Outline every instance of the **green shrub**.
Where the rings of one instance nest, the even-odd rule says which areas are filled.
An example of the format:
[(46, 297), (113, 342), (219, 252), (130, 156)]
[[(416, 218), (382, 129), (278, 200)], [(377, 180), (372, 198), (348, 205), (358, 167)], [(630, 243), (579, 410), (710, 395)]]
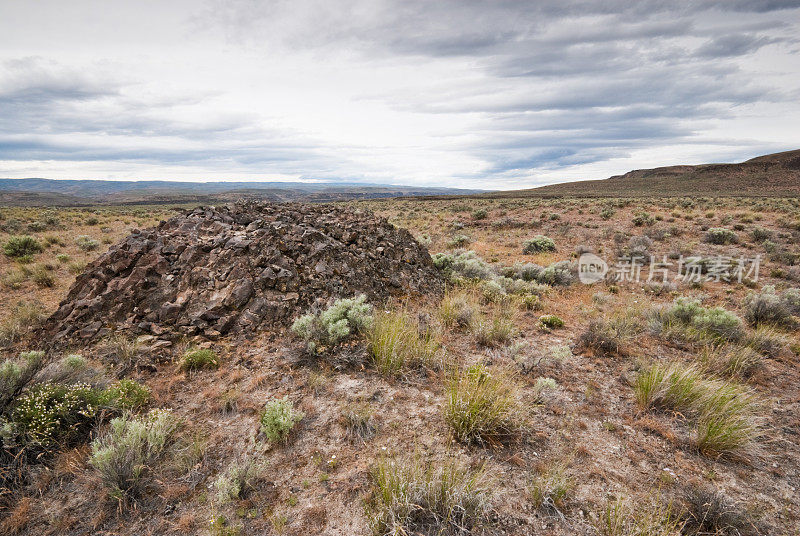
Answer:
[(291, 328), (296, 335), (306, 342), (307, 350), (313, 354), (322, 353), (329, 350), (353, 337), (366, 333), (373, 321), (372, 308), (367, 302), (364, 294), (354, 298), (337, 300), (328, 308), (321, 312), (307, 314), (300, 317), (294, 322)]
[(60, 444), (71, 444), (78, 438), (84, 436), (91, 428), (95, 417), (101, 408), (100, 391), (86, 384), (67, 385), (51, 383), (46, 383), (33, 386), (18, 398), (12, 414), (12, 420), (17, 432), (26, 444), (46, 450), (53, 448)]
[(742, 321), (734, 314), (720, 307), (706, 308), (699, 314), (693, 318), (692, 322), (695, 328), (699, 330), (703, 338), (710, 338), (728, 341), (737, 341), (742, 338), (744, 329)]
[(167, 409), (153, 409), (146, 415), (138, 417), (128, 415), (112, 419), (108, 430), (92, 442), (92, 452), (89, 463), (98, 473), (113, 497), (122, 500), (129, 496), (135, 497), (143, 491), (145, 480), (163, 460), (172, 454), (172, 448), (175, 444), (177, 433), (183, 423)]
[(448, 536), (479, 534), (489, 524), (491, 511), (490, 503), (491, 493), (484, 476), (484, 470), (472, 471), (453, 460), (441, 465), (431, 463), (424, 465), (418, 460), (385, 460), (378, 461), (372, 472), (373, 492), (368, 503), (368, 519), (374, 534), (380, 536), (395, 536), (417, 534)]
[(266, 404), (264, 410), (261, 414), (259, 421), (261, 426), (261, 430), (270, 442), (275, 443), (280, 441), (285, 442), (294, 426), (304, 417), (303, 412), (295, 411), (292, 403), (286, 396), (281, 399), (273, 399)]
[(472, 250), (456, 252), (451, 254), (443, 253), (437, 253), (432, 257), (435, 266), (451, 279), (455, 274), (466, 279), (479, 280), (488, 280), (494, 278), (496, 274), (490, 265), (487, 263)]
[(3, 248), (5, 255), (10, 257), (19, 258), (33, 255), (43, 251), (43, 246), (36, 238), (26, 235), (21, 236), (11, 236), (4, 245)]
[(179, 370), (186, 372), (203, 369), (215, 369), (219, 367), (220, 363), (218, 355), (212, 349), (206, 349), (190, 348), (184, 353), (179, 362)]
[(122, 379), (113, 383), (105, 389), (100, 398), (102, 404), (121, 410), (133, 410), (141, 408), (148, 404), (150, 400), (150, 390), (146, 387), (133, 380), (127, 379)]
[(469, 236), (461, 234), (454, 234), (447, 244), (449, 248), (453, 249), (454, 248), (461, 248), (465, 247), (470, 244), (471, 240)]
[(68, 254), (60, 253), (56, 255), (56, 259), (59, 263), (64, 264), (70, 261), (70, 257)]
[(95, 250), (99, 248), (100, 244), (97, 240), (85, 235), (79, 235), (75, 240), (76, 245), (82, 250), (87, 252)]
[(444, 410), (444, 418), (458, 441), (465, 443), (482, 443), (499, 444), (512, 438), (521, 430), (522, 424), (519, 401), (519, 387), (512, 373), (504, 370), (491, 371), (481, 365), (475, 365), (456, 373), (448, 380), (447, 395)]
[(701, 306), (699, 301), (683, 297), (678, 297), (671, 307), (656, 311), (653, 316), (651, 327), (653, 331), (667, 338), (677, 338), (685, 341), (704, 342), (738, 342), (744, 337), (744, 324), (737, 316), (721, 307), (708, 308)]
[(539, 317), (539, 324), (547, 329), (556, 329), (564, 327), (565, 323), (561, 318), (553, 314), (543, 315)]
[(488, 214), (488, 212), (484, 209), (479, 209), (472, 212), (472, 218), (475, 220), (483, 220), (487, 218)]
[(422, 330), (418, 322), (413, 319), (405, 310), (397, 312), (380, 312), (376, 314), (367, 332), (367, 339), (372, 362), (380, 373), (387, 375), (395, 375), (409, 367), (432, 366), (439, 344), (432, 330), (428, 329)]
[(233, 500), (246, 498), (247, 494), (255, 490), (257, 481), (263, 474), (268, 463), (254, 460), (253, 458), (247, 458), (240, 461), (236, 461), (230, 464), (224, 473), (220, 475), (214, 482), (214, 486), (216, 490), (216, 497), (218, 504), (223, 505), (228, 503)]
[(638, 211), (634, 216), (632, 222), (635, 226), (639, 227), (647, 225), (648, 226), (655, 224), (655, 218), (648, 213), (643, 211)]
[(744, 306), (745, 318), (750, 325), (755, 327), (765, 324), (779, 326), (791, 327), (794, 323), (792, 316), (795, 306), (793, 289), (787, 290), (783, 296), (777, 294), (774, 286), (765, 286), (761, 292), (751, 292), (745, 299)]
[(567, 286), (573, 283), (576, 279), (577, 268), (576, 264), (566, 260), (556, 262), (546, 267), (542, 272), (539, 278), (539, 282), (549, 285), (560, 286)]
[(535, 254), (545, 252), (551, 252), (556, 250), (555, 242), (550, 238), (543, 235), (538, 235), (533, 238), (525, 241), (522, 248), (524, 254)]
[(706, 241), (712, 244), (723, 245), (738, 243), (738, 238), (735, 232), (729, 229), (723, 228), (711, 228), (706, 232), (705, 239)]

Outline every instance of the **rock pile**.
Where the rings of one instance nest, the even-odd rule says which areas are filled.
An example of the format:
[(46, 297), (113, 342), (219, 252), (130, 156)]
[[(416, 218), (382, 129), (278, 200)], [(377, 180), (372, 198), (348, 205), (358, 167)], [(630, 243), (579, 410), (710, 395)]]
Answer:
[(285, 325), (300, 312), (334, 298), (364, 293), (373, 301), (393, 295), (438, 293), (444, 285), (426, 249), (416, 242), (407, 230), (395, 228), (384, 219), (347, 209), (323, 205), (248, 203), (218, 207), (202, 207), (164, 222), (156, 228), (135, 232), (90, 264), (77, 279), (57, 311), (48, 321), (46, 329), (55, 342), (77, 339), (88, 342), (118, 330), (130, 330), (133, 334), (174, 335), (202, 335), (212, 338), (227, 334), (250, 334), (262, 327)]

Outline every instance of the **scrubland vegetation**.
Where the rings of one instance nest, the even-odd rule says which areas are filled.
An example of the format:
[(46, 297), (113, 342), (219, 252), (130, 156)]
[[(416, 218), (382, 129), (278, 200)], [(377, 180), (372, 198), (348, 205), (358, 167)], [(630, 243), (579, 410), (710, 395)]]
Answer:
[[(302, 312), (286, 326), (247, 340), (187, 340), (161, 347), (119, 334), (84, 352), (40, 352), (31, 332), (53, 310), (82, 266), (130, 230), (170, 215), (167, 208), (3, 209), (0, 213), (3, 246), (0, 339), (6, 360), (0, 366), (0, 409), (4, 464), (0, 502), (3, 533), (316, 534), (583, 534), (618, 535), (791, 534), (800, 522), (800, 449), (796, 440), (800, 402), (798, 317), (800, 310), (800, 202), (796, 199), (594, 199), (466, 198), (353, 202), (354, 209), (371, 209), (425, 241), (447, 285), (444, 294), (371, 304), (365, 296), (345, 296)], [(620, 256), (642, 258), (639, 281), (608, 277), (592, 285), (580, 283), (577, 259), (589, 251), (605, 259), (614, 271)], [(760, 257), (759, 274), (745, 269), (741, 277), (715, 277), (736, 267), (737, 259)], [(692, 256), (699, 278), (675, 279), (679, 264)]]

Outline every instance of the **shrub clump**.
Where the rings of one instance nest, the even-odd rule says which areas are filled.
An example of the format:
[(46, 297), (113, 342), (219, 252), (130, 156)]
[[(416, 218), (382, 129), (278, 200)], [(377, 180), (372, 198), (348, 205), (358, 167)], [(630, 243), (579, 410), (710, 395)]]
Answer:
[(676, 338), (687, 341), (736, 342), (741, 340), (744, 335), (744, 325), (740, 318), (721, 307), (704, 308), (698, 300), (694, 300), (684, 297), (678, 297), (671, 307), (654, 312), (651, 327), (653, 331), (669, 338)]
[(75, 240), (76, 245), (83, 251), (92, 251), (98, 249), (100, 245), (99, 241), (85, 235), (80, 235)]
[(458, 441), (465, 443), (480, 443), (499, 444), (516, 436), (522, 427), (519, 402), (519, 387), (511, 372), (503, 370), (490, 371), (482, 365), (474, 365), (456, 373), (448, 382), (446, 403), (444, 409), (444, 418)]
[(14, 258), (20, 258), (34, 255), (43, 251), (43, 245), (35, 238), (28, 235), (21, 236), (11, 236), (3, 246), (3, 250), (6, 256)]
[(523, 254), (535, 254), (545, 252), (551, 252), (556, 251), (556, 243), (550, 238), (543, 235), (538, 235), (533, 238), (523, 242)]
[(490, 521), (490, 489), (487, 485), (483, 470), (472, 471), (454, 461), (442, 465), (422, 464), (418, 459), (398, 461), (385, 459), (378, 462), (372, 472), (373, 492), (368, 504), (368, 516), (373, 533), (380, 536), (411, 534), (434, 534), (442, 536), (454, 536), (479, 533)]
[(763, 288), (761, 292), (750, 292), (744, 302), (745, 319), (752, 327), (757, 327), (763, 324), (787, 327), (792, 327), (795, 323), (792, 315), (800, 312), (800, 292), (796, 289), (788, 289), (782, 294), (777, 293), (774, 286), (768, 285)]
[(103, 389), (81, 382), (70, 384), (49, 382), (31, 385), (16, 401), (9, 421), (6, 425), (20, 444), (36, 450), (50, 450), (60, 445), (70, 445), (87, 434), (92, 427), (96, 418), (101, 416), (103, 411), (112, 412), (138, 408), (149, 402), (149, 390), (131, 380), (121, 380)]
[(154, 471), (154, 467), (168, 456), (176, 440), (177, 433), (182, 425), (181, 421), (166, 409), (155, 409), (143, 416), (124, 416), (113, 419), (107, 431), (92, 442), (92, 453), (89, 462), (100, 475), (112, 496), (121, 501), (130, 496), (135, 497), (142, 491), (146, 476)]
[(184, 353), (179, 362), (178, 369), (185, 372), (203, 369), (215, 369), (219, 367), (220, 361), (218, 355), (213, 350), (209, 349), (190, 348)]
[(336, 300), (332, 305), (323, 311), (304, 315), (298, 318), (292, 325), (291, 330), (306, 343), (307, 350), (313, 354), (323, 353), (357, 335), (366, 333), (373, 321), (372, 309), (371, 305), (367, 304), (365, 294), (354, 298)]
[(233, 500), (246, 498), (247, 494), (256, 489), (256, 482), (262, 475), (267, 466), (266, 462), (261, 462), (257, 461), (252, 458), (245, 459), (231, 463), (223, 474), (220, 474), (214, 482), (214, 486), (216, 490), (216, 497), (218, 504), (223, 505)]
[(551, 314), (539, 316), (539, 323), (543, 328), (548, 329), (556, 329), (564, 327), (565, 323), (561, 318), (556, 315)]
[(293, 404), (286, 396), (280, 399), (274, 399), (268, 402), (259, 419), (261, 431), (270, 442), (274, 443), (287, 441), (289, 435), (294, 427), (305, 415), (301, 412), (295, 410)]
[(437, 253), (432, 257), (434, 265), (451, 279), (456, 276), (472, 280), (489, 280), (495, 277), (495, 273), (491, 266), (472, 250), (464, 250), (451, 253)]
[(723, 245), (733, 244), (738, 242), (738, 238), (735, 232), (726, 228), (711, 228), (706, 232), (705, 239), (706, 241), (712, 244)]

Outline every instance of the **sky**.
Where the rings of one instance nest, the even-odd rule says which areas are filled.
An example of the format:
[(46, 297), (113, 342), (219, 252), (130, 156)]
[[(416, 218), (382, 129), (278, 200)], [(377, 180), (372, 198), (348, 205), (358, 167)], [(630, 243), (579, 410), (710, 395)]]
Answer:
[(739, 161), (762, 154), (800, 148), (800, 0), (698, 0), (690, 2), (595, 0), (522, 1), (420, 0), (156, 0), (120, 1), (0, 0), (0, 177), (28, 177), (131, 180), (313, 180), (497, 189), (521, 188), (580, 179), (598, 179), (636, 169), (675, 164)]

